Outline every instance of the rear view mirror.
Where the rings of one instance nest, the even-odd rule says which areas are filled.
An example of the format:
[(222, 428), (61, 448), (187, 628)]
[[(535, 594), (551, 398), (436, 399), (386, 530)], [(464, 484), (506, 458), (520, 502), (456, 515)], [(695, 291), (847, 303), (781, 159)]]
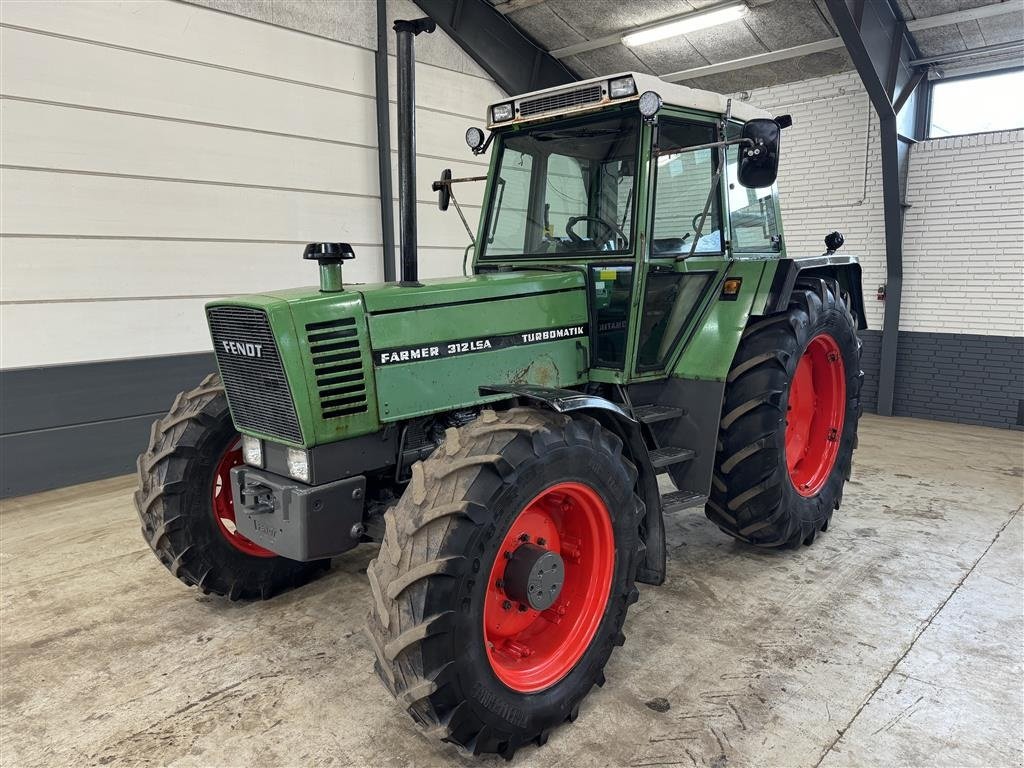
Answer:
[(447, 211), (449, 207), (451, 199), (451, 187), (450, 182), (452, 178), (452, 173), (451, 169), (443, 169), (440, 180), (432, 182), (432, 191), (438, 192), (438, 209), (441, 211)]
[(756, 188), (768, 187), (775, 182), (778, 171), (781, 131), (779, 123), (771, 119), (751, 119), (742, 126), (742, 138), (746, 140), (738, 146), (737, 174), (739, 182), (743, 187)]

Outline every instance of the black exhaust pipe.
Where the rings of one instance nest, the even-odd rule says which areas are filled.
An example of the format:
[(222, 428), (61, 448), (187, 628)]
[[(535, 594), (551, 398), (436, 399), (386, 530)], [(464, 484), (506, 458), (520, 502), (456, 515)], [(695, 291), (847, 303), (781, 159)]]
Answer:
[(414, 37), (422, 32), (431, 33), (437, 28), (433, 19), (426, 17), (414, 20), (396, 20), (393, 26), (396, 36), (397, 62), (397, 109), (399, 172), (399, 200), (401, 255), (401, 283), (405, 285), (418, 285), (417, 241), (415, 182), (416, 139), (415, 132), (415, 60)]

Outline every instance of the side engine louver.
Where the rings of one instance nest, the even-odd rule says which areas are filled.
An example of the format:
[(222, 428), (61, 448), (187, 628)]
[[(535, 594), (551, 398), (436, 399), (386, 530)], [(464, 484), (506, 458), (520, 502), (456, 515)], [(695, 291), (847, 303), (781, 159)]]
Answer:
[(312, 323), (305, 325), (312, 360), (322, 415), (325, 420), (367, 411), (365, 379), (360, 344), (355, 318), (346, 318), (338, 320)]

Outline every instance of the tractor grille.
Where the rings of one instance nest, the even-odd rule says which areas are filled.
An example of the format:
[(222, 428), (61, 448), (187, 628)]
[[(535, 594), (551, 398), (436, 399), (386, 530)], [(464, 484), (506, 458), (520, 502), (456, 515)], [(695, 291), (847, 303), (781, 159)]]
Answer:
[(305, 326), (314, 368), (322, 418), (327, 419), (336, 418), (367, 411), (365, 379), (362, 362), (362, 354), (355, 317), (338, 320), (312, 323)]
[(207, 314), (216, 356), (236, 427), (297, 443), (302, 443), (302, 436), (294, 404), (277, 347), (266, 313), (258, 309), (230, 306), (208, 307)]
[(594, 85), (583, 88), (563, 91), (519, 103), (519, 117), (528, 117), (546, 113), (562, 111), (592, 103), (600, 102), (602, 97), (602, 89), (600, 85)]

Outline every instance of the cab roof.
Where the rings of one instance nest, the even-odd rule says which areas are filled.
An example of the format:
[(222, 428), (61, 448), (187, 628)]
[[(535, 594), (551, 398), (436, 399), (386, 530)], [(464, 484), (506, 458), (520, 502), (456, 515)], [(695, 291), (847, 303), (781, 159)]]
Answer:
[[(652, 75), (633, 72), (623, 72), (528, 93), (494, 102), (487, 109), (487, 128), (495, 128), (547, 118), (597, 110), (613, 104), (635, 102), (645, 91), (655, 91), (665, 104), (724, 116), (729, 98), (721, 94), (664, 81)], [(743, 122), (756, 118), (772, 118), (771, 113), (734, 98), (732, 102), (732, 117)], [(636, 85), (633, 95), (611, 99), (609, 82), (631, 77)], [(492, 118), (492, 107), (510, 102), (514, 104), (514, 118), (496, 123)]]

